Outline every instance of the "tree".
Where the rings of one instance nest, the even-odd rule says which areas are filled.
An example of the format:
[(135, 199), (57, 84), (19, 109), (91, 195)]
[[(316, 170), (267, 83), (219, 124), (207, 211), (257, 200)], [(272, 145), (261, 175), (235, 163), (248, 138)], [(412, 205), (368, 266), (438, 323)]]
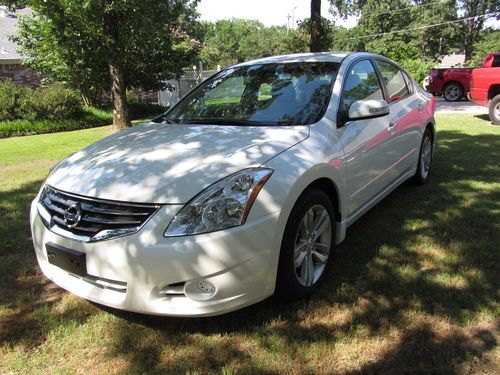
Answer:
[(321, 52), (321, 38), (322, 34), (321, 25), (321, 0), (311, 0), (311, 7), (310, 30), (310, 52)]
[(26, 7), (26, 1), (24, 0), (2, 0), (4, 1), (0, 1), (0, 5), (5, 5), (12, 11), (16, 9), (21, 9), (25, 7)]
[[(127, 87), (140, 87), (147, 90), (164, 88), (165, 81), (181, 73), (183, 67), (192, 64), (201, 46), (186, 31), (191, 29), (197, 15), (195, 9), (197, 0), (100, 0), (26, 0), (33, 11), (33, 16), (20, 24), (20, 34), (17, 41), (34, 67), (44, 66), (46, 72), (52, 72), (56, 77), (58, 72), (83, 91), (83, 86), (90, 87), (88, 81), (94, 77), (95, 87), (103, 86), (111, 89), (114, 107), (113, 125), (115, 129), (131, 126), (127, 111), (126, 91)], [(54, 47), (53, 54), (56, 58), (54, 65), (50, 65), (47, 50), (50, 46)]]
[(464, 22), (461, 28), (462, 35), (464, 36), (463, 41), (463, 48), (465, 55), (465, 61), (468, 62), (472, 57), (474, 53), (474, 46), (476, 42), (480, 37), (480, 33), (483, 29), (486, 18), (481, 16), (488, 13), (497, 13), (496, 17), (500, 19), (500, 2), (497, 0), (464, 0), (459, 2), (460, 9), (463, 14), (463, 18), (477, 17), (464, 21)]
[(295, 30), (288, 30), (283, 26), (266, 27), (261, 23), (255, 20), (233, 19), (229, 20), (221, 20), (214, 23), (202, 22), (198, 25), (195, 35), (203, 42), (203, 48), (200, 54), (200, 59), (207, 68), (214, 68), (218, 65), (227, 66), (240, 62), (262, 57), (289, 53), (304, 52), (309, 49), (309, 38), (302, 28)]
[(468, 62), (468, 67), (479, 67), (483, 62), (487, 55), (494, 52), (500, 52), (500, 30), (489, 30), (482, 33), (480, 40), (475, 43), (474, 48), (474, 53)]
[(96, 105), (100, 104), (103, 91), (109, 90), (109, 75), (104, 54), (100, 46), (100, 39), (95, 37), (93, 30), (83, 28), (77, 33), (72, 33), (67, 29), (64, 43), (59, 42), (52, 24), (43, 15), (38, 15), (21, 17), (19, 21), (18, 34), (10, 38), (20, 46), (20, 50), (26, 57), (22, 63), (39, 72), (52, 81), (61, 82), (78, 89), (82, 96), (86, 105)]

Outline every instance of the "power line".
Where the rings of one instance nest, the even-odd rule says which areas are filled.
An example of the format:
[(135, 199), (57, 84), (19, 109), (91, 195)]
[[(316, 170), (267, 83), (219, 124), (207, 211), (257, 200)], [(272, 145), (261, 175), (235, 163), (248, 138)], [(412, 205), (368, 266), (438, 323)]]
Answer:
[(493, 16), (500, 15), (500, 12), (492, 12), (494, 13), (489, 13), (481, 15), (470, 17), (464, 18), (457, 20), (449, 21), (431, 25), (426, 25), (420, 26), (413, 28), (405, 29), (374, 34), (345, 38), (344, 40), (362, 39), (380, 36), (393, 34), (410, 31), (425, 29), (443, 25), (456, 23), (485, 17), (488, 18)]
[(437, 1), (435, 2), (424, 4), (416, 4), (408, 7), (397, 9), (386, 11), (364, 15), (365, 17), (367, 16), (372, 17), (383, 14), (387, 14), (401, 12), (410, 9), (418, 8), (422, 7), (426, 7), (438, 4), (442, 5), (446, 5), (446, 3), (441, 1)]

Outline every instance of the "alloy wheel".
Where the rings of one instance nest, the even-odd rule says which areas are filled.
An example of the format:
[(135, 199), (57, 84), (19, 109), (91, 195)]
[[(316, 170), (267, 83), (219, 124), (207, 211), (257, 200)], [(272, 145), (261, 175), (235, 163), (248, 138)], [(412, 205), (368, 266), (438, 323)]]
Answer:
[(431, 140), (429, 136), (425, 136), (422, 147), (421, 156), (420, 154), (421, 161), (420, 159), (421, 172), (423, 179), (427, 178), (430, 168), (432, 157), (432, 144)]
[(452, 84), (447, 86), (444, 94), (446, 99), (450, 101), (457, 101), (461, 95), (461, 91), (459, 87), (455, 85)]
[(322, 275), (325, 269), (331, 251), (332, 225), (330, 216), (327, 210), (324, 206), (317, 204), (312, 207), (306, 212), (301, 221), (296, 237), (294, 252), (294, 260), (295, 274), (300, 284), (304, 287), (309, 287), (316, 283)]

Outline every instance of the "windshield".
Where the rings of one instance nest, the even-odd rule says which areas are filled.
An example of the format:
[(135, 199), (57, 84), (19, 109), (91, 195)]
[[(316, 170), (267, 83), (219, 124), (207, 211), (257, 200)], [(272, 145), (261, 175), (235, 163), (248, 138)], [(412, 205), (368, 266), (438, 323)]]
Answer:
[(193, 123), (239, 125), (306, 125), (319, 121), (325, 112), (330, 99), (332, 84), (340, 64), (331, 62), (296, 62), (288, 63), (264, 64), (229, 68), (220, 72), (204, 82), (184, 98), (165, 115), (162, 120), (171, 123)]

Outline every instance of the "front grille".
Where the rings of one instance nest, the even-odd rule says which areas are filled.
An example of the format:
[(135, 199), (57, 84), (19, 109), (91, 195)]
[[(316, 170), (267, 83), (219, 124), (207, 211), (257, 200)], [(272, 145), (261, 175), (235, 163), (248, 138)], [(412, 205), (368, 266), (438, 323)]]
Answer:
[(147, 204), (125, 203), (85, 197), (60, 191), (47, 185), (42, 193), (39, 204), (47, 211), (49, 217), (41, 213), (41, 216), (48, 228), (58, 233), (62, 233), (59, 229), (63, 230), (62, 234), (69, 233), (85, 241), (95, 241), (132, 233), (137, 231), (152, 215), (158, 209), (159, 205)]

